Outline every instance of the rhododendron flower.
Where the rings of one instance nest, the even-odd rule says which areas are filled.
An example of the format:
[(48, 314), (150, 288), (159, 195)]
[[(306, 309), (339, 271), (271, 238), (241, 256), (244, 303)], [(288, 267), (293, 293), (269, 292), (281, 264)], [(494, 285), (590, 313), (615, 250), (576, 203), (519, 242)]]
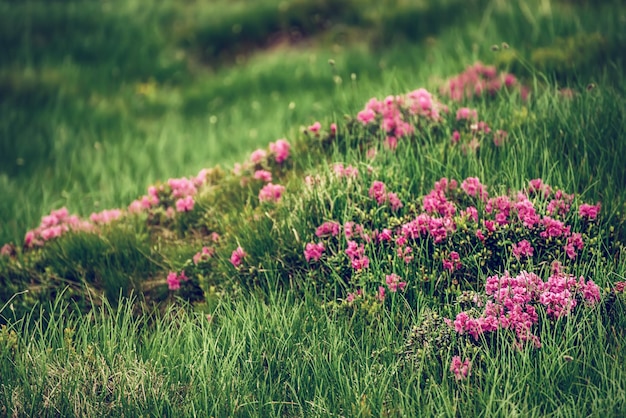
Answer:
[(169, 290), (176, 290), (180, 289), (180, 281), (178, 276), (176, 272), (170, 272), (167, 277), (167, 282)]
[(311, 125), (307, 128), (308, 131), (313, 133), (316, 134), (320, 131), (321, 127), (321, 123), (318, 121), (317, 121)]
[(534, 250), (530, 243), (526, 240), (523, 240), (518, 243), (512, 245), (512, 253), (518, 260), (522, 257), (533, 257)]
[(176, 210), (179, 212), (188, 212), (193, 210), (195, 204), (194, 200), (192, 196), (187, 196), (187, 197), (179, 199), (176, 202)]
[(241, 246), (238, 246), (237, 249), (232, 252), (230, 259), (230, 261), (234, 267), (238, 267), (242, 264), (243, 260), (247, 255), (246, 253)]
[(274, 185), (273, 183), (269, 183), (260, 190), (259, 195), (259, 202), (271, 202), (275, 203), (280, 200), (285, 190), (285, 187), (281, 185)]
[(264, 182), (271, 182), (272, 178), (272, 173), (266, 170), (258, 170), (253, 174), (254, 179), (263, 181)]
[(398, 140), (397, 137), (393, 136), (387, 136), (385, 140), (385, 147), (391, 150), (395, 150), (396, 149), (398, 144)]
[(254, 164), (258, 164), (262, 162), (266, 157), (267, 156), (267, 152), (265, 150), (261, 149), (256, 149), (258, 150), (253, 151), (250, 156), (250, 161)]
[(168, 185), (170, 186), (171, 190), (172, 197), (177, 198), (192, 196), (197, 193), (197, 189), (193, 181), (186, 178), (181, 178), (177, 179), (168, 179)]
[(362, 293), (362, 289), (359, 289), (355, 292), (348, 293), (348, 294), (346, 298), (346, 302), (351, 303), (357, 298), (362, 296), (363, 292)]
[(584, 243), (582, 239), (582, 235), (579, 233), (574, 233), (569, 237), (568, 237), (566, 245), (563, 247), (569, 259), (575, 259), (577, 256), (577, 250), (582, 250), (584, 246)]
[(0, 249), (0, 255), (6, 257), (8, 257), (12, 255), (13, 251), (13, 249), (11, 245), (7, 243), (8, 244), (4, 244)]
[(339, 178), (345, 177), (346, 178), (357, 178), (359, 173), (357, 168), (350, 165), (345, 166), (341, 163), (336, 163), (331, 167), (336, 176)]
[(214, 256), (215, 252), (214, 248), (204, 246), (203, 247), (200, 252), (196, 253), (193, 257), (193, 261), (196, 265), (203, 261), (206, 261)]
[(394, 293), (405, 288), (407, 284), (406, 282), (402, 281), (402, 278), (394, 273), (393, 273), (389, 275), (386, 275), (386, 283), (388, 287), (390, 292)]
[(363, 125), (367, 125), (368, 124), (374, 120), (376, 116), (376, 114), (373, 110), (369, 109), (366, 109), (358, 113), (357, 118)]
[(601, 208), (601, 204), (599, 203), (595, 205), (591, 205), (583, 203), (579, 207), (579, 215), (590, 220), (595, 220)]
[(114, 209), (110, 210), (104, 210), (98, 213), (93, 213), (89, 216), (91, 221), (97, 224), (107, 224), (121, 217), (122, 215), (122, 211), (118, 209)]
[(462, 266), (458, 252), (454, 251), (453, 251), (449, 253), (448, 258), (444, 259), (443, 258), (442, 265), (443, 263), (443, 268), (451, 272), (457, 270)]
[(386, 187), (384, 183), (380, 181), (374, 181), (371, 186), (368, 193), (370, 198), (375, 199), (378, 204), (383, 204), (386, 200), (387, 196), (386, 191)]
[(459, 356), (453, 356), (450, 366), (450, 370), (455, 376), (455, 380), (459, 381), (469, 377), (471, 368), (471, 363), (469, 358), (466, 358), (463, 362)]
[(335, 236), (339, 235), (341, 226), (338, 222), (332, 221), (328, 221), (320, 225), (316, 230), (315, 234), (318, 238), (331, 236), (335, 237)]
[(456, 120), (463, 120), (476, 119), (478, 118), (477, 114), (477, 110), (468, 108), (467, 107), (463, 107), (458, 110), (456, 116)]
[(290, 155), (290, 145), (288, 141), (284, 139), (278, 139), (277, 141), (269, 144), (269, 148), (271, 153), (275, 156), (275, 162), (279, 164), (283, 163)]
[(304, 253), (306, 261), (309, 262), (310, 260), (319, 261), (325, 249), (323, 243), (307, 243)]
[(477, 197), (483, 200), (486, 200), (488, 196), (488, 192), (485, 190), (485, 186), (481, 184), (479, 179), (475, 177), (469, 177), (462, 182), (461, 187), (469, 196), (473, 197)]

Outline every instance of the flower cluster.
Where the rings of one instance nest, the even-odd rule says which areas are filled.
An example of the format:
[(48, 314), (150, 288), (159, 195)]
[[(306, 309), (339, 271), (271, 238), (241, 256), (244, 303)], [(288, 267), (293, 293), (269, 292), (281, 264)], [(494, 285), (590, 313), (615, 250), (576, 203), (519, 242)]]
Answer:
[[(94, 226), (90, 221), (84, 220), (75, 215), (70, 215), (66, 207), (57, 210), (53, 210), (49, 215), (43, 217), (39, 226), (36, 228), (27, 232), (24, 241), (24, 246), (28, 248), (43, 246), (45, 242), (61, 236), (70, 230), (81, 231), (92, 231)], [(113, 220), (108, 218), (108, 220)]]
[(440, 89), (441, 94), (449, 97), (455, 101), (460, 101), (486, 95), (492, 96), (502, 89), (519, 89), (521, 95), (524, 100), (528, 97), (529, 92), (528, 88), (520, 84), (515, 76), (510, 73), (498, 72), (495, 66), (487, 66), (478, 62), (466, 68), (462, 73), (461, 73), (449, 79)]
[(368, 193), (369, 193), (370, 198), (374, 199), (379, 205), (384, 205), (382, 204), (388, 203), (394, 212), (403, 207), (403, 204), (395, 192), (387, 192), (386, 187), (384, 183), (380, 181), (374, 181), (371, 186)]
[(180, 273), (172, 272), (169, 273), (167, 277), (167, 282), (169, 290), (179, 290), (181, 286), (181, 282), (184, 282), (190, 279), (185, 275), (185, 271), (181, 271)]
[[(596, 239), (596, 220), (587, 214), (597, 214), (596, 210), (585, 204), (575, 205), (573, 196), (544, 184), (540, 179), (530, 180), (528, 188), (506, 194), (491, 196), (487, 188), (478, 178), (470, 177), (459, 183), (453, 179), (443, 178), (436, 182), (433, 189), (421, 198), (403, 205), (390, 205), (389, 215), (373, 215), (366, 209), (371, 203), (382, 204), (393, 200), (383, 182), (374, 180), (360, 202), (360, 219), (342, 223), (331, 219), (323, 223), (314, 230), (318, 241), (306, 243), (304, 255), (311, 269), (326, 277), (329, 271), (340, 269), (348, 282), (351, 275), (368, 268), (372, 258), (383, 261), (382, 268), (388, 271), (405, 271), (404, 277), (413, 277), (416, 282), (412, 286), (430, 282), (430, 278), (446, 276), (447, 280), (437, 280), (439, 286), (459, 286), (474, 288), (479, 274), (511, 267), (531, 266), (543, 262), (578, 262), (589, 240)], [(446, 291), (440, 287), (437, 292)]]
[(258, 196), (260, 202), (264, 202), (277, 203), (281, 198), (285, 190), (284, 186), (278, 184), (268, 183), (261, 189)]
[(569, 315), (572, 311), (581, 301), (588, 305), (596, 305), (600, 300), (600, 288), (591, 280), (586, 281), (582, 276), (578, 280), (573, 276), (560, 271), (553, 273), (545, 282), (536, 274), (523, 271), (514, 278), (507, 273), (501, 276), (492, 276), (487, 278), (485, 286), (486, 303), (479, 302), (483, 307), (482, 313), (476, 317), (465, 311), (459, 313), (453, 321), (454, 328), (458, 334), (470, 334), (476, 341), (483, 334), (497, 331), (501, 329), (508, 329), (514, 332), (518, 345), (527, 342), (531, 342), (537, 347), (542, 346), (539, 337), (533, 333), (533, 326), (538, 323), (539, 317), (537, 307), (543, 307), (550, 318), (556, 319)]

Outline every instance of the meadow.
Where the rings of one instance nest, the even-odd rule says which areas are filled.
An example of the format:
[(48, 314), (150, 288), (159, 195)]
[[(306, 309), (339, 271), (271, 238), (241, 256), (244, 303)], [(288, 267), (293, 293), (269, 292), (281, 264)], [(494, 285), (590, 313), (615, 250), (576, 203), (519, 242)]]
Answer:
[(390, 1), (109, 1), (69, 0), (62, 2), (0, 0), (0, 231), (0, 416), (626, 416), (626, 311), (626, 164), (626, 114), (624, 65), (626, 6), (622, 1), (483, 0), (422, 2)]

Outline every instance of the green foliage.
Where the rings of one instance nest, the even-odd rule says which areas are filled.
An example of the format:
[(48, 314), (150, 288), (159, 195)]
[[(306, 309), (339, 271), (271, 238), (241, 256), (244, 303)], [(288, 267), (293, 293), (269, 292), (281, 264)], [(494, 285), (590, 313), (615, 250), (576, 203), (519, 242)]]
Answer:
[[(549, 1), (315, 1), (97, 2), (72, 0), (52, 2), (0, 0), (0, 195), (0, 244), (13, 240), (0, 256), (0, 416), (146, 415), (271, 416), (385, 416), (440, 415), (467, 416), (626, 415), (624, 293), (626, 224), (623, 57), (622, 4), (573, 6)], [(369, 235), (386, 228), (395, 232), (424, 212), (425, 196), (440, 178), (462, 179), (479, 177), (491, 193), (513, 199), (536, 178), (575, 196), (570, 209), (555, 216), (580, 234), (585, 246), (569, 258), (564, 237), (547, 240), (515, 220), (481, 239), (475, 233), (496, 214), (486, 211), (487, 203), (456, 188), (445, 196), (456, 207), (455, 228), (441, 243), (426, 235), (410, 242), (415, 257), (407, 263), (398, 256), (395, 242), (378, 243)], [(601, 301), (592, 309), (575, 290), (579, 309), (557, 320), (542, 311), (531, 331), (541, 338), (542, 349), (517, 344), (515, 332), (507, 328), (475, 338), (455, 332), (448, 321), (461, 311), (481, 316), (485, 276), (528, 269), (544, 277), (555, 259), (601, 287)], [(23, 235), (50, 209), (66, 206), (84, 219), (103, 208), (126, 207), (153, 183), (160, 202), (89, 231), (70, 230), (38, 247), (24, 243)], [(417, 128), (393, 146), (381, 113), (367, 126), (357, 116), (369, 98), (405, 93), (423, 85), (450, 111), (430, 119), (401, 107), (401, 119)], [(441, 84), (477, 59), (517, 74), (519, 85), (487, 95), (475, 94), (455, 104)], [(316, 237), (315, 228), (328, 221), (359, 223), (364, 232), (353, 237), (369, 258), (369, 268), (353, 268), (345, 235)], [(212, 166), (197, 192), (192, 210), (177, 211), (178, 197), (166, 179), (191, 174)], [(258, 199), (267, 182), (254, 175), (264, 169), (284, 191), (276, 201)], [(394, 210), (388, 197), (377, 202), (368, 189), (379, 180), (404, 203)], [(457, 120), (456, 111), (467, 106), (492, 128), (491, 133), (474, 128), (474, 120)], [(289, 159), (279, 163), (267, 143), (286, 137), (291, 145)], [(451, 365), (452, 355), (471, 364), (468, 376), (457, 380)], [(512, 246), (524, 238), (535, 248), (533, 257), (515, 257)], [(581, 202), (603, 204), (595, 220), (578, 213)], [(307, 244), (324, 243), (323, 257), (306, 259)], [(543, 215), (553, 196), (532, 195), (533, 204)], [(478, 223), (459, 213), (470, 205), (477, 206)], [(357, 169), (358, 177), (339, 175), (336, 164)], [(444, 267), (452, 251), (458, 252), (461, 267)], [(248, 154), (259, 146), (268, 155), (253, 163)], [(239, 264), (232, 254), (240, 246), (244, 253)], [(529, 100), (520, 98), (522, 85), (530, 89)], [(174, 275), (181, 288), (167, 289)]]

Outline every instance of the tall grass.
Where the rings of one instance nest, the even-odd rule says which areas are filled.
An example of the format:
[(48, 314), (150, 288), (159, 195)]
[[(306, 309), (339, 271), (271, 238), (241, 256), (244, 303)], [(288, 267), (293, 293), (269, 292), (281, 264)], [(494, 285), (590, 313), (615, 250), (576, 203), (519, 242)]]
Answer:
[[(624, 241), (626, 171), (621, 159), (626, 153), (623, 57), (616, 53), (626, 42), (620, 29), (625, 7), (618, 1), (595, 7), (546, 1), (493, 1), (461, 5), (454, 1), (420, 5), (345, 1), (336, 10), (331, 2), (264, 2), (161, 3), (146, 7), (141, 2), (0, 2), (0, 41), (7, 51), (0, 63), (0, 194), (0, 243), (14, 241), (10, 256), (0, 256), (0, 415), (24, 416), (125, 415), (297, 416), (618, 416), (626, 414), (623, 338), (626, 321), (623, 296), (613, 287), (626, 276)], [(467, 264), (468, 284), (456, 285), (426, 241), (414, 268), (393, 259), (395, 250), (373, 252), (369, 270), (357, 272), (342, 261), (344, 248), (320, 270), (302, 254), (322, 221), (361, 221), (378, 227), (400, 225), (418, 212), (423, 198), (440, 178), (479, 177), (492, 194), (523, 190), (536, 177), (576, 197), (576, 202), (602, 203), (600, 219), (585, 231), (596, 231), (574, 261), (561, 252), (525, 264), (509, 255), (495, 271), (481, 269), (479, 259)], [(424, 86), (445, 101), (438, 88), (444, 80), (478, 60), (515, 72), (532, 93), (526, 102), (515, 89), (449, 106), (452, 112), (469, 105), (493, 128), (509, 132), (503, 147), (484, 142), (475, 154), (451, 144), (454, 118), (388, 150), (354, 118), (369, 98), (400, 94)], [(564, 261), (570, 272), (602, 287), (602, 301), (593, 307), (581, 303), (570, 315), (554, 320), (541, 310), (535, 329), (543, 347), (517, 346), (511, 329), (482, 334), (475, 342), (442, 324), (462, 310), (462, 290), (483, 291), (485, 276), (529, 268), (546, 279), (552, 258)], [(169, 218), (164, 208), (120, 220), (93, 233), (70, 233), (37, 249), (21, 249), (25, 231), (36, 226), (41, 216), (62, 205), (83, 216), (106, 208), (125, 207), (153, 184), (218, 165), (191, 212)], [(261, 183), (230, 172), (234, 163), (246, 161), (251, 151), (283, 137), (293, 144), (288, 162), (271, 165), (275, 182), (287, 187), (278, 204), (258, 202)], [(383, 181), (406, 205), (397, 216), (367, 196), (373, 180)], [(383, 303), (371, 291), (384, 282), (390, 267), (407, 272), (407, 292), (387, 292)], [(471, 359), (470, 378), (457, 381), (449, 366), (453, 354)], [(357, 167), (360, 178), (342, 183), (334, 177), (334, 162)], [(176, 291), (167, 290), (166, 275), (183, 270), (197, 272)], [(204, 246), (213, 246), (216, 254), (197, 268), (191, 257)], [(414, 344), (423, 328), (437, 336), (435, 348)], [(238, 268), (228, 258), (239, 245), (246, 251), (245, 262)], [(320, 120), (323, 132), (319, 137), (305, 128)], [(346, 300), (359, 287), (366, 292), (353, 303)], [(335, 139), (325, 136), (332, 122), (339, 126)], [(577, 214), (572, 224), (575, 232), (586, 225)], [(273, 42), (285, 35), (290, 40), (276, 48)], [(473, 10), (464, 21), (459, 17), (466, 7)], [(312, 175), (314, 187), (306, 186), (304, 176)], [(575, 90), (572, 99), (558, 89)], [(367, 156), (372, 143), (378, 154)]]

